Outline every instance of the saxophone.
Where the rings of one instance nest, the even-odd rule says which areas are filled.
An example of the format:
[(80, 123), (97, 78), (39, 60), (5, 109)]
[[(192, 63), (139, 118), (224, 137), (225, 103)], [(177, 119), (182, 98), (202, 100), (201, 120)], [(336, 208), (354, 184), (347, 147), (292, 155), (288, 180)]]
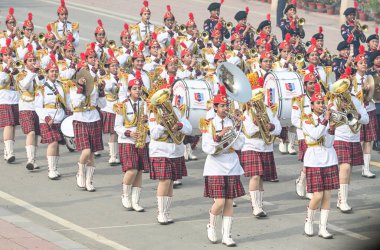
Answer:
[(149, 129), (144, 117), (145, 113), (145, 101), (142, 101), (139, 107), (138, 112), (138, 117), (136, 127), (136, 132), (140, 133), (139, 134), (138, 138), (135, 141), (135, 147), (140, 149), (145, 147), (147, 134)]

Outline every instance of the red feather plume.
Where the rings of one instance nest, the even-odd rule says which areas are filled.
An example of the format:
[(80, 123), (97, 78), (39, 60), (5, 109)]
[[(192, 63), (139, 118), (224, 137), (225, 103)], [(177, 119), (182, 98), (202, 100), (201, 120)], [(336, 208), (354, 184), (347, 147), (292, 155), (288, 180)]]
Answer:
[(224, 85), (220, 85), (219, 89), (220, 95), (226, 96), (226, 89)]
[(30, 44), (28, 44), (27, 49), (28, 47), (28, 52), (33, 52), (33, 46)]
[(362, 55), (365, 53), (365, 47), (362, 45), (360, 45), (359, 50), (359, 54), (363, 54)]
[(174, 47), (176, 43), (176, 39), (174, 38), (172, 38), (170, 42), (170, 44), (173, 48)]
[(189, 19), (193, 21), (194, 19), (193, 13), (191, 11), (189, 14)]
[(61, 6), (64, 7), (65, 7), (65, 1), (63, 0), (59, 1), (61, 2)]
[(9, 15), (13, 15), (14, 13), (14, 9), (15, 8), (11, 7), (9, 9)]
[(140, 70), (136, 70), (135, 74), (135, 78), (137, 79), (141, 79), (141, 71)]
[(103, 27), (103, 24), (101, 19), (97, 19), (99, 20), (97, 21), (99, 26), (102, 27)]
[(143, 51), (145, 47), (144, 42), (140, 42), (139, 46), (139, 50), (142, 51)]
[(71, 43), (72, 43), (73, 39), (73, 37), (72, 33), (69, 33), (67, 37), (68, 42)]
[(285, 41), (289, 43), (289, 42), (291, 38), (291, 37), (290, 33), (287, 33), (285, 37)]
[(51, 52), (50, 54), (50, 58), (53, 63), (56, 63), (56, 60), (54, 52)]
[(224, 0), (220, 0), (220, 1), (221, 6), (224, 2)]
[(82, 61), (85, 61), (86, 59), (85, 53), (81, 52), (83, 53), (80, 53), (80, 57)]
[(185, 43), (183, 42), (180, 43), (180, 44), (183, 49), (187, 49), (187, 47)]
[(7, 38), (6, 41), (6, 47), (10, 47), (10, 46), (12, 39), (11, 38)]
[(246, 14), (250, 13), (249, 12), (249, 8), (248, 5), (245, 9)]
[(90, 47), (93, 51), (95, 48), (95, 44), (96, 46), (95, 42), (94, 42), (90, 44)]
[(226, 44), (224, 43), (221, 44), (220, 52), (223, 53), (226, 51)]
[(146, 0), (144, 2), (143, 0), (143, 4), (146, 8), (147, 7), (149, 6), (149, 2)]
[(323, 27), (321, 26), (319, 26), (319, 33), (323, 33)]
[(108, 50), (108, 53), (110, 57), (114, 57), (114, 53), (112, 49), (110, 47)]
[(357, 9), (358, 7), (358, 2), (356, 1), (354, 1), (354, 8)]
[(310, 73), (314, 72), (315, 68), (313, 64), (309, 64), (308, 68)]
[(314, 94), (321, 93), (321, 87), (319, 83), (315, 83), (317, 84), (314, 84)]
[(375, 30), (375, 34), (378, 35), (379, 33), (379, 27), (376, 27)]
[(28, 20), (31, 21), (32, 21), (33, 17), (33, 15), (30, 11), (28, 14)]
[(312, 38), (311, 40), (311, 44), (315, 46), (317, 45), (317, 42), (315, 38)]
[(127, 23), (125, 23), (124, 26), (124, 30), (129, 30), (129, 27)]
[(272, 44), (268, 43), (266, 45), (266, 51), (271, 51), (271, 45)]
[(48, 32), (51, 33), (52, 29), (50, 24), (49, 23), (46, 27)]
[(153, 40), (157, 40), (157, 33), (153, 32), (152, 34), (152, 38)]
[(259, 77), (258, 80), (258, 86), (263, 87), (264, 85), (264, 77)]
[(167, 11), (170, 12), (171, 12), (171, 8), (170, 5), (165, 6), (167, 7)]
[(267, 21), (270, 21), (271, 19), (271, 14), (269, 12), (267, 15)]
[(297, 1), (296, 0), (292, 0), (292, 4), (295, 5), (296, 5)]

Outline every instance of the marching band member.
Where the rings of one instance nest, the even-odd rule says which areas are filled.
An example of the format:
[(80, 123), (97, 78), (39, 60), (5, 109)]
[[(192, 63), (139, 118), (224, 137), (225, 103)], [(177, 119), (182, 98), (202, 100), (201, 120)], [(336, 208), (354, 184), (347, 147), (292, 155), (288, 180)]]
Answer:
[(308, 145), (305, 153), (304, 164), (306, 170), (307, 186), (307, 191), (314, 194), (307, 208), (307, 215), (304, 227), (304, 231), (307, 236), (313, 236), (313, 223), (316, 211), (320, 205), (319, 236), (325, 239), (330, 239), (334, 236), (327, 231), (327, 223), (330, 210), (331, 190), (338, 189), (339, 185), (338, 160), (336, 152), (333, 146), (334, 140), (335, 122), (330, 120), (331, 111), (327, 110), (325, 114), (323, 110), (325, 107), (324, 98), (321, 93), (315, 92), (311, 99), (311, 105), (312, 113), (308, 114), (303, 114), (302, 123), (302, 130), (305, 135), (305, 143)]
[(152, 38), (149, 44), (149, 48), (150, 56), (147, 56), (145, 59), (145, 63), (143, 69), (148, 72), (154, 71), (154, 70), (157, 66), (162, 65), (163, 62), (162, 58), (163, 58), (161, 46), (159, 42), (157, 40), (157, 35), (154, 31), (152, 34)]
[(233, 199), (245, 195), (244, 188), (240, 180), (240, 176), (244, 173), (235, 150), (240, 150), (244, 144), (244, 135), (241, 133), (228, 151), (217, 155), (215, 153), (224, 147), (219, 145), (224, 136), (231, 130), (234, 121), (227, 117), (228, 103), (224, 85), (220, 89), (220, 94), (216, 95), (213, 100), (213, 107), (216, 113), (215, 117), (210, 120), (208, 125), (202, 135), (202, 150), (208, 155), (206, 159), (203, 174), (205, 178), (204, 196), (215, 200), (209, 212), (210, 217), (207, 226), (207, 231), (208, 239), (213, 243), (217, 243), (216, 226), (221, 214), (223, 215), (222, 232), (222, 243), (228, 246), (235, 246), (236, 244), (231, 237), (231, 233), (233, 210)]
[(63, 84), (67, 93), (69, 92), (69, 88), (68, 84), (69, 80), (71, 80), (76, 72), (76, 64), (80, 58), (75, 57), (75, 48), (72, 42), (72, 36), (68, 34), (68, 40), (63, 49), (62, 59), (57, 62), (58, 65), (60, 70), (59, 77), (60, 80)]
[(116, 115), (113, 108), (114, 104), (118, 102), (119, 83), (120, 81), (118, 72), (119, 66), (117, 59), (114, 56), (112, 49), (108, 49), (108, 53), (110, 56), (107, 62), (108, 68), (108, 73), (100, 78), (100, 80), (105, 87), (104, 88), (106, 102), (106, 106), (101, 109), (102, 125), (103, 134), (109, 134), (109, 140), (108, 142), (110, 155), (109, 162), (110, 166), (115, 166), (120, 164), (118, 153), (118, 142), (117, 134), (114, 129), (115, 125), (115, 121)]
[(320, 56), (320, 61), (322, 66), (327, 66), (331, 65), (331, 59), (329, 56), (327, 48), (323, 48), (324, 46), (324, 40), (323, 27), (321, 26), (319, 26), (319, 32), (313, 35), (313, 37), (316, 41), (316, 44), (317, 50)]
[[(302, 118), (304, 114), (307, 115), (311, 113), (311, 98), (315, 92), (315, 86), (319, 86), (316, 88), (320, 89), (320, 87), (315, 76), (314, 71), (314, 66), (309, 64), (309, 73), (304, 76), (303, 81), (303, 86), (305, 94), (292, 98), (292, 103), (291, 120), (292, 124), (296, 129), (298, 141), (298, 161), (304, 162), (304, 156), (307, 148), (307, 144), (305, 143), (304, 134), (302, 128)], [(296, 193), (301, 197), (311, 198), (312, 194), (306, 192), (306, 172), (304, 166), (301, 171), (299, 176), (296, 181)]]
[(132, 56), (134, 49), (135, 49), (134, 44), (131, 40), (131, 36), (129, 32), (129, 28), (128, 24), (124, 23), (124, 29), (121, 33), (120, 35), (121, 47), (119, 47), (119, 54), (114, 53), (116, 57), (119, 62), (120, 67), (125, 69), (129, 69), (131, 67), (132, 61), (131, 63)]
[(130, 29), (132, 42), (134, 42), (134, 44), (138, 44), (143, 41), (146, 46), (143, 51), (144, 56), (148, 56), (149, 54), (148, 48), (147, 48), (149, 43), (151, 39), (151, 34), (155, 31), (155, 27), (150, 21), (151, 12), (149, 8), (149, 2), (146, 0), (143, 1), (143, 6), (140, 11), (141, 20), (142, 21), (132, 27), (131, 25)]
[(70, 33), (73, 38), (72, 42), (74, 47), (78, 47), (79, 43), (79, 23), (77, 22), (72, 22), (68, 21), (68, 9), (66, 8), (65, 1), (61, 0), (61, 5), (58, 7), (57, 12), (58, 18), (55, 22), (50, 23), (54, 34), (57, 39), (61, 41), (62, 44), (65, 44), (67, 40), (68, 35), (70, 35)]
[[(245, 138), (245, 142), (241, 153), (240, 162), (244, 170), (245, 176), (250, 178), (249, 181), (249, 191), (252, 203), (253, 215), (257, 218), (268, 216), (263, 209), (263, 196), (264, 192), (263, 183), (263, 179), (272, 180), (277, 179), (276, 168), (273, 151), (273, 142), (267, 141), (267, 138), (263, 139), (263, 135), (274, 138), (281, 134), (281, 125), (276, 115), (272, 112), (270, 108), (266, 107), (264, 103), (264, 91), (263, 87), (264, 79), (259, 77), (259, 82), (257, 86), (252, 86), (252, 99), (248, 104), (249, 108), (244, 113), (245, 119), (243, 122)], [(267, 121), (265, 117), (269, 118)]]
[(271, 16), (269, 12), (267, 15), (267, 19), (261, 22), (258, 27), (256, 32), (258, 32), (262, 38), (263, 36), (267, 41), (267, 42), (271, 44), (271, 48), (274, 55), (277, 55), (278, 53), (277, 46), (278, 48), (278, 42), (276, 37), (273, 33), (272, 35)]
[(11, 39), (7, 38), (6, 46), (2, 47), (0, 50), (0, 55), (2, 59), (0, 66), (0, 128), (4, 128), (3, 132), (4, 150), (4, 159), (7, 163), (11, 163), (15, 161), (14, 147), (15, 135), (15, 126), (19, 124), (19, 109), (18, 105), (19, 99), (19, 94), (17, 86), (13, 78), (14, 75), (18, 73), (18, 70), (13, 67), (14, 62), (12, 58)]
[[(297, 34), (296, 30), (290, 29), (291, 30), (287, 31), (287, 35), (288, 33), (292, 36), (291, 37), (289, 41), (290, 43), (291, 53), (295, 55), (304, 55), (306, 54), (306, 50), (304, 46), (303, 45), (302, 40)], [(286, 39), (286, 34), (285, 37)], [(302, 67), (297, 67), (300, 68)]]
[(280, 28), (282, 32), (282, 38), (284, 41), (286, 34), (287, 33), (288, 33), (292, 30), (294, 31), (296, 36), (300, 37), (302, 40), (305, 36), (305, 32), (303, 28), (303, 26), (298, 24), (299, 20), (298, 16), (297, 15), (296, 4), (296, 0), (292, 0), (291, 4), (288, 4), (283, 12), (285, 16), (282, 20), (281, 18)]
[[(223, 5), (224, 0), (220, 0), (220, 3), (214, 2), (210, 3), (208, 7), (208, 9), (210, 13), (210, 18), (205, 20), (204, 23), (204, 31), (208, 32), (211, 38), (212, 31), (215, 30), (217, 23), (223, 21), (223, 18), (220, 17), (220, 10), (222, 3)], [(220, 30), (222, 35), (222, 41), (223, 39), (224, 38), (228, 39), (230, 38), (230, 34), (226, 27), (222, 27)]]
[(95, 30), (95, 40), (96, 38), (95, 47), (95, 51), (100, 64), (100, 66), (104, 68), (109, 56), (107, 53), (108, 52), (107, 43), (106, 33), (103, 27), (103, 23), (102, 23), (101, 19), (98, 19), (98, 25), (96, 29)]
[[(366, 42), (366, 38), (363, 32), (359, 26), (360, 26), (359, 22), (356, 20), (357, 6), (357, 2), (354, 2), (356, 7), (350, 7), (345, 10), (343, 14), (344, 14), (346, 18), (346, 22), (345, 23), (341, 25), (341, 35), (345, 41), (346, 41), (351, 44), (352, 43), (354, 48), (354, 56), (356, 56), (359, 52), (359, 50), (360, 42), (364, 43)], [(347, 41), (352, 40), (352, 42)]]
[(178, 32), (176, 29), (176, 21), (171, 9), (170, 5), (167, 5), (167, 11), (163, 17), (165, 25), (162, 31), (157, 34), (157, 39), (161, 47), (165, 48), (169, 45), (172, 38), (176, 38), (178, 36)]
[(332, 66), (335, 74), (336, 79), (340, 79), (341, 74), (344, 74), (346, 67), (350, 66), (351, 68), (353, 61), (353, 55), (350, 55), (350, 45), (345, 41), (343, 41), (338, 44), (337, 49), (339, 53), (339, 56), (333, 60)]
[(45, 48), (43, 48), (37, 51), (37, 54), (41, 63), (41, 67), (46, 70), (47, 65), (51, 62), (50, 55), (52, 53), (54, 53), (56, 60), (59, 60), (63, 57), (60, 53), (61, 48), (62, 44), (58, 41), (57, 40), (55, 36), (52, 32), (52, 29), (50, 24), (48, 24), (46, 28), (47, 28), (47, 31), (44, 37), (44, 42)]
[(207, 48), (203, 48), (202, 51), (202, 57), (210, 63), (208, 64), (214, 65), (214, 57), (221, 45), (223, 40), (223, 37), (221, 32), (222, 28), (222, 24), (220, 21), (216, 26), (211, 35), (212, 40), (211, 41), (211, 45), (208, 45)]
[[(360, 133), (352, 130), (346, 123), (340, 126), (336, 126), (334, 146), (338, 157), (339, 167), (339, 180), (340, 186), (338, 194), (337, 207), (344, 213), (348, 213), (352, 211), (352, 208), (347, 204), (348, 190), (352, 168), (352, 166), (363, 165), (363, 153), (360, 141)], [(351, 79), (351, 72), (350, 67), (346, 71), (347, 74), (343, 74), (340, 78), (351, 82), (345, 95), (351, 96), (351, 103), (342, 103), (341, 106), (337, 106), (337, 100), (331, 98), (330, 102), (335, 106), (331, 107), (339, 111), (347, 108), (355, 108), (358, 113), (358, 123), (363, 124), (369, 124), (369, 117), (364, 107), (356, 97), (350, 93), (352, 88)]]
[(61, 131), (60, 130), (60, 125), (65, 116), (65, 110), (69, 110), (70, 96), (66, 94), (62, 85), (58, 80), (57, 82), (59, 70), (57, 65), (53, 53), (51, 56), (51, 63), (46, 67), (47, 75), (46, 82), (38, 87), (38, 91), (36, 92), (35, 103), (35, 110), (39, 118), (41, 137), (41, 144), (48, 144), (47, 150), (48, 170), (48, 179), (55, 180), (59, 179), (60, 174), (57, 170), (59, 155), (59, 144), (65, 145), (65, 141)]
[(235, 14), (234, 18), (238, 23), (235, 28), (235, 31), (233, 28), (231, 33), (233, 34), (236, 33), (240, 36), (242, 41), (245, 43), (248, 48), (253, 48), (254, 46), (254, 38), (253, 27), (249, 24), (247, 24), (247, 16), (249, 12), (249, 8), (247, 7), (246, 6), (245, 11), (239, 11)]
[(40, 49), (41, 49), (41, 47), (37, 40), (38, 40), (37, 36), (34, 32), (34, 25), (32, 21), (33, 17), (32, 13), (28, 12), (28, 19), (25, 20), (23, 24), (23, 30), (24, 34), (23, 38), (17, 41), (14, 41), (13, 46), (16, 50), (16, 55), (17, 59), (22, 60), (25, 56), (26, 53), (28, 53), (28, 46), (26, 46), (30, 44), (33, 46), (33, 50), (36, 51)]
[(100, 66), (99, 61), (99, 60), (95, 51), (95, 43), (91, 43), (87, 49), (86, 48), (85, 54), (86, 58), (86, 62), (85, 67), (87, 68), (94, 79), (96, 77), (99, 78), (106, 74), (105, 70)]
[(284, 41), (281, 42), (278, 47), (279, 49), (279, 60), (273, 63), (272, 70), (277, 71), (296, 71), (296, 66), (294, 60), (295, 59), (293, 54), (291, 53), (290, 44), (291, 34), (287, 33)]
[[(170, 217), (170, 211), (173, 194), (173, 181), (182, 178), (183, 171), (185, 170), (184, 165), (184, 161), (179, 165), (178, 156), (183, 157), (183, 150), (181, 155), (175, 155), (178, 153), (178, 147), (169, 134), (167, 130), (171, 130), (172, 133), (180, 133), (186, 135), (190, 135), (192, 131), (192, 126), (185, 117), (181, 117), (180, 111), (175, 107), (173, 107), (173, 112), (179, 120), (171, 129), (163, 126), (160, 121), (166, 118), (153, 111), (150, 115), (149, 122), (150, 136), (151, 140), (149, 146), (149, 154), (151, 166), (150, 178), (154, 180), (159, 180), (157, 191), (158, 213), (157, 220), (159, 224), (164, 225), (169, 223), (173, 223), (173, 221)], [(164, 89), (171, 92), (171, 86), (163, 84)], [(168, 104), (171, 105), (171, 100)]]
[(45, 81), (45, 77), (41, 73), (40, 69), (40, 65), (35, 56), (31, 45), (29, 45), (29, 50), (24, 57), (24, 61), (25, 69), (19, 73), (16, 77), (16, 81), (20, 89), (21, 95), (19, 101), (19, 118), (21, 127), (23, 132), (26, 136), (26, 146), (27, 160), (26, 168), (31, 171), (39, 168), (35, 162), (36, 153), (38, 144), (37, 140), (39, 135), (41, 135), (40, 130), (40, 120), (36, 112), (35, 99), (35, 93), (38, 87), (42, 85)]
[(104, 85), (101, 81), (93, 87), (92, 91), (85, 78), (81, 78), (77, 80), (76, 86), (72, 86), (70, 90), (71, 104), (73, 111), (73, 124), (75, 139), (76, 150), (81, 153), (78, 163), (78, 171), (76, 177), (77, 186), (85, 189), (90, 192), (94, 192), (95, 188), (93, 184), (93, 179), (95, 168), (94, 153), (103, 150), (102, 127), (102, 121), (99, 113), (96, 107), (103, 108), (107, 105), (106, 104), (104, 89)]
[(247, 45), (243, 44), (242, 46), (241, 42), (240, 35), (236, 33), (233, 33), (231, 37), (231, 50), (227, 52), (227, 61), (237, 66), (244, 72), (245, 70), (245, 60), (249, 58), (248, 53)]
[(364, 105), (369, 117), (369, 123), (365, 125), (362, 125), (360, 132), (360, 139), (362, 146), (364, 155), (363, 156), (364, 164), (362, 168), (362, 176), (369, 178), (375, 178), (376, 175), (369, 170), (372, 148), (373, 142), (377, 140), (377, 127), (378, 127), (376, 115), (376, 108), (375, 103), (371, 100), (365, 100), (365, 96), (369, 91), (369, 87), (367, 82), (374, 81), (372, 75), (367, 74), (367, 60), (365, 54), (364, 47), (362, 44), (359, 48), (359, 55), (356, 57), (355, 62), (356, 69), (357, 69), (355, 77), (353, 81), (353, 86), (352, 93), (356, 95), (358, 99), (363, 101)]
[(14, 39), (15, 41), (20, 39), (22, 38), (18, 36), (21, 35), (20, 32), (19, 28), (16, 26), (17, 24), (16, 20), (14, 16), (14, 8), (12, 7), (10, 7), (8, 13), (8, 14), (6, 17), (6, 22), (5, 22), (7, 29), (6, 31), (0, 31), (0, 47), (6, 47), (6, 40), (7, 38), (11, 38), (12, 42)]
[[(125, 208), (129, 210), (134, 210), (138, 212), (144, 211), (144, 208), (140, 206), (139, 202), (140, 198), (142, 182), (142, 173), (144, 169), (149, 169), (150, 167), (148, 152), (149, 135), (147, 133), (146, 121), (148, 121), (147, 110), (147, 103), (141, 99), (142, 89), (141, 75), (140, 71), (136, 71), (136, 78), (129, 81), (128, 85), (129, 97), (123, 103), (115, 104), (118, 108), (116, 108), (115, 130), (118, 134), (119, 150), (119, 154), (122, 165), (122, 169), (124, 173), (123, 182), (123, 188), (122, 203)], [(137, 144), (137, 139), (141, 145)]]
[(201, 54), (200, 53), (200, 52), (206, 45), (204, 42), (208, 40), (209, 36), (205, 37), (198, 37), (200, 36), (199, 31), (195, 22), (193, 13), (189, 12), (189, 18), (185, 25), (186, 27), (186, 32), (180, 35), (186, 36), (187, 39), (183, 40), (183, 41), (188, 49), (190, 51), (195, 55)]
[(379, 42), (379, 29), (377, 26), (375, 29), (375, 34), (369, 35), (366, 41), (366, 42), (368, 46), (368, 50), (366, 52), (367, 63), (368, 67), (372, 67), (371, 60), (372, 54), (376, 52), (378, 50)]

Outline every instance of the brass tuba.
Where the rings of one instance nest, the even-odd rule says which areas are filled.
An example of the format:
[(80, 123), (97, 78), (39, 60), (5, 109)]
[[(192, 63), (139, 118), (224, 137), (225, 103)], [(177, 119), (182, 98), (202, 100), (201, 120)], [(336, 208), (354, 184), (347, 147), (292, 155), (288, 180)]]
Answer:
[(171, 94), (169, 89), (162, 89), (154, 93), (150, 99), (151, 104), (155, 107), (157, 116), (157, 120), (160, 124), (166, 128), (169, 135), (173, 142), (179, 145), (184, 141), (185, 135), (178, 131), (172, 131), (173, 126), (178, 123), (179, 119), (175, 113), (173, 109), (172, 104), (170, 100), (170, 96)]
[(267, 145), (272, 144), (274, 141), (276, 137), (273, 135), (271, 135), (269, 130), (267, 129), (266, 124), (270, 124), (270, 120), (268, 115), (266, 111), (266, 108), (263, 101), (264, 93), (262, 89), (256, 89), (252, 91), (252, 99), (250, 103), (251, 103), (251, 112), (253, 120), (256, 120), (259, 131), (261, 137)]
[[(355, 106), (352, 101), (350, 92), (348, 91), (350, 84), (349, 80), (345, 79), (341, 79), (336, 82), (331, 86), (330, 90), (333, 95), (333, 99), (330, 101), (335, 101), (338, 113), (336, 113), (340, 115), (345, 114), (346, 118), (343, 117), (340, 121), (337, 122), (337, 126), (348, 125), (353, 133), (357, 133), (361, 130), (361, 125), (358, 121), (359, 119), (359, 115)], [(343, 104), (345, 104), (345, 108), (343, 108)]]

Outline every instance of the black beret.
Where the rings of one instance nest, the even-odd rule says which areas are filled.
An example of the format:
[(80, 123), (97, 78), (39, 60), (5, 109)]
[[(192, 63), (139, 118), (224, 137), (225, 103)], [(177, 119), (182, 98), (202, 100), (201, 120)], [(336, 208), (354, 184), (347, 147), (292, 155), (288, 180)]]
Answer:
[(366, 41), (366, 43), (368, 43), (372, 40), (379, 40), (379, 35), (375, 34), (373, 34), (369, 36), (368, 37)]
[(292, 4), (288, 4), (290, 5), (287, 5), (283, 13), (285, 14), (292, 8), (296, 9), (296, 6)]
[(324, 34), (322, 33), (317, 33), (313, 35), (313, 39), (314, 38), (317, 40), (323, 40), (324, 38)]
[(344, 49), (351, 47), (350, 46), (346, 41), (342, 41), (338, 44), (337, 49), (339, 51), (340, 51)]
[(356, 13), (356, 9), (352, 7), (350, 7), (346, 9), (343, 14), (346, 16), (348, 16), (348, 15)]
[(380, 56), (380, 50), (377, 50), (372, 53), (370, 58), (370, 62), (373, 63), (376, 58), (376, 57)]
[(247, 14), (246, 11), (238, 11), (235, 15), (234, 17), (236, 21), (239, 21), (243, 19), (247, 18)]
[(221, 4), (217, 2), (215, 2), (211, 3), (208, 7), (208, 10), (211, 11), (213, 10), (220, 9)]
[(267, 26), (271, 26), (271, 21), (267, 20), (263, 20), (265, 21), (262, 21), (259, 25), (257, 29), (257, 31), (261, 31), (263, 28)]

